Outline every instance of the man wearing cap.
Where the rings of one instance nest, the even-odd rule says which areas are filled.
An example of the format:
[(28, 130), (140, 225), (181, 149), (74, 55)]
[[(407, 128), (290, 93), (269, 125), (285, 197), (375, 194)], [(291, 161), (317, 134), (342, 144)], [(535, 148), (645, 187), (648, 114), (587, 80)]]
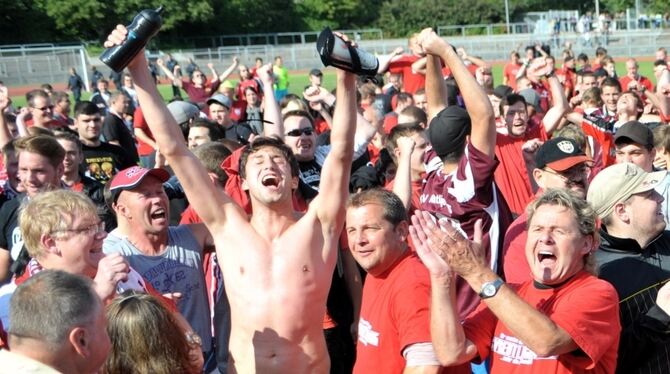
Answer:
[[(426, 78), (429, 125), (427, 133), (432, 147), (425, 155), (427, 174), (420, 200), (422, 210), (430, 211), (440, 217), (448, 217), (471, 238), (474, 233), (474, 224), (479, 219), (483, 220), (485, 248), (491, 248), (487, 255), (492, 267), (496, 268), (503, 234), (511, 220), (506, 205), (497, 192), (493, 180), (493, 173), (498, 164), (494, 157), (495, 137), (495, 127), (493, 111), (486, 94), (452, 48), (431, 29), (424, 29), (419, 36), (419, 42), (428, 55)], [(449, 67), (462, 93), (468, 112), (455, 105), (449, 106), (442, 100), (447, 89), (441, 74), (441, 60)], [(458, 311), (464, 317), (480, 303), (477, 297), (460, 278), (457, 286), (459, 297)]]
[(648, 173), (633, 163), (620, 163), (604, 169), (593, 179), (587, 197), (601, 220), (600, 246), (596, 254), (600, 278), (607, 280), (615, 287), (619, 296), (622, 330), (618, 359), (617, 373), (670, 373), (670, 361), (668, 357), (670, 350), (670, 286), (667, 282), (670, 278), (670, 234), (665, 230), (665, 222), (661, 213), (661, 202), (664, 198), (653, 189), (667, 176), (665, 171)]
[[(591, 159), (585, 155), (577, 143), (570, 139), (558, 137), (547, 141), (539, 148), (535, 155), (535, 167), (532, 171), (533, 180), (539, 188), (535, 196), (539, 196), (549, 189), (558, 189), (569, 190), (577, 195), (580, 199), (585, 199), (588, 186), (588, 178), (590, 174)], [(528, 235), (527, 228), (528, 215), (526, 209), (522, 214), (514, 221), (505, 234), (502, 252), (504, 257), (504, 273), (507, 283), (519, 284), (531, 279), (531, 273), (525, 253), (525, 247)]]
[(530, 177), (526, 167), (527, 160), (532, 160), (532, 155), (543, 141), (547, 140), (558, 124), (561, 118), (568, 109), (568, 105), (561, 85), (556, 77), (550, 64), (543, 60), (536, 60), (527, 71), (527, 75), (537, 80), (546, 77), (552, 91), (553, 105), (546, 113), (539, 124), (531, 117), (528, 106), (533, 104), (526, 101), (524, 97), (518, 94), (511, 94), (504, 97), (500, 103), (500, 113), (507, 130), (506, 134), (496, 133), (495, 154), (500, 163), (495, 172), (495, 181), (511, 210), (516, 215), (521, 215), (534, 196)]
[(178, 124), (186, 140), (188, 136), (188, 132), (190, 125), (194, 120), (200, 116), (200, 110), (196, 105), (189, 102), (183, 101), (173, 101), (167, 105), (168, 110), (172, 115)]
[[(619, 128), (614, 138), (616, 153), (616, 163), (629, 162), (635, 164), (646, 172), (650, 172), (655, 171), (653, 164), (656, 154), (656, 150), (654, 146), (654, 138), (652, 130), (647, 126), (637, 121), (630, 121)], [(670, 176), (667, 176), (664, 180), (655, 187), (656, 191), (663, 197), (662, 208), (662, 212), (665, 218), (666, 226), (670, 226), (670, 214), (668, 201), (670, 201)]]
[(206, 101), (209, 109), (209, 118), (214, 121), (225, 130), (225, 138), (239, 142), (244, 144), (248, 143), (248, 139), (253, 132), (248, 124), (240, 124), (233, 121), (230, 115), (230, 111), (233, 104), (231, 99), (227, 96), (222, 94), (216, 94)]
[(115, 238), (111, 243), (106, 240), (103, 244), (103, 251), (108, 254), (119, 253), (123, 255), (131, 266), (160, 293), (181, 293), (178, 309), (202, 340), (202, 349), (205, 354), (212, 350), (210, 317), (203, 268), (203, 248), (213, 245), (212, 237), (202, 223), (169, 227), (169, 203), (162, 184), (169, 179), (169, 174), (164, 169), (146, 169), (136, 166), (121, 171), (109, 182), (113, 208), (127, 223), (127, 236), (119, 241)]

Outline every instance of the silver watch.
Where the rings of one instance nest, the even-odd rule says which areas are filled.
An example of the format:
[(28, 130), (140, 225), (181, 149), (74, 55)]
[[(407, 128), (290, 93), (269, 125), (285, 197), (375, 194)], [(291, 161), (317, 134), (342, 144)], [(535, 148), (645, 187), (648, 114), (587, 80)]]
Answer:
[(490, 298), (496, 295), (500, 288), (504, 283), (504, 282), (501, 278), (497, 278), (496, 280), (489, 282), (484, 283), (479, 294), (480, 298), (485, 299)]

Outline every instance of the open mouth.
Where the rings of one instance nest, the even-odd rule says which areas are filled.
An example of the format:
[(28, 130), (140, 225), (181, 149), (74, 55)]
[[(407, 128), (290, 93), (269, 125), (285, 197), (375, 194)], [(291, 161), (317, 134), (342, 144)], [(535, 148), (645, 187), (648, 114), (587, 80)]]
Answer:
[(161, 208), (160, 208), (151, 213), (150, 217), (153, 219), (166, 219), (167, 214), (166, 213), (165, 209)]
[(552, 264), (556, 262), (556, 257), (552, 252), (546, 251), (540, 251), (538, 254), (538, 259), (541, 264), (543, 264), (547, 265)]
[(272, 175), (267, 175), (262, 178), (261, 182), (263, 186), (270, 187), (278, 187), (279, 183), (279, 179), (276, 176)]

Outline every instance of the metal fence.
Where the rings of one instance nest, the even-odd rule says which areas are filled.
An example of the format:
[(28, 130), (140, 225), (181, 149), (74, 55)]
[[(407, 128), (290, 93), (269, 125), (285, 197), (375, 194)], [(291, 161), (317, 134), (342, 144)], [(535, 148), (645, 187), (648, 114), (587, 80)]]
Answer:
[(83, 46), (56, 46), (48, 44), (40, 44), (38, 45), (4, 46), (0, 46), (0, 80), (9, 86), (61, 82), (67, 82), (70, 68), (74, 67), (88, 86), (88, 73), (89, 59)]

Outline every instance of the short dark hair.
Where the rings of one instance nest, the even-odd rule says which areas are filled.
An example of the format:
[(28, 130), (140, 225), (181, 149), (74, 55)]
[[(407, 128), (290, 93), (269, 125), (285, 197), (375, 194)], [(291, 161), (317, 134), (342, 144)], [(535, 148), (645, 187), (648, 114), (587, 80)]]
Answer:
[(52, 93), (52, 97), (54, 104), (64, 100), (68, 100), (69, 102), (69, 94), (63, 91), (55, 91)]
[(418, 124), (411, 123), (409, 124), (399, 124), (391, 130), (386, 143), (386, 148), (392, 158), (396, 161), (395, 157), (394, 152), (397, 147), (397, 140), (401, 137), (409, 137), (415, 134), (421, 134), (426, 130)]
[(661, 59), (659, 60), (654, 61), (654, 67), (659, 66), (667, 66), (667, 61)]
[(427, 116), (424, 110), (416, 106), (412, 105), (407, 107), (402, 110), (400, 114), (405, 116), (409, 116), (412, 117), (417, 124), (422, 123), (427, 126)]
[(283, 141), (273, 137), (267, 137), (261, 136), (256, 138), (245, 148), (240, 157), (239, 174), (241, 178), (245, 178), (245, 167), (250, 155), (257, 152), (263, 148), (270, 147), (279, 150), (288, 162), (291, 168), (292, 177), (297, 177), (299, 174), (299, 165), (290, 147), (286, 145)]
[(207, 128), (209, 131), (209, 136), (212, 141), (216, 141), (224, 137), (224, 134), (221, 127), (219, 125), (215, 124), (207, 119), (202, 118), (198, 118), (189, 124), (189, 128), (199, 128), (197, 127)]
[(214, 173), (216, 176), (218, 181), (223, 185), (227, 182), (228, 176), (221, 166), (222, 162), (229, 156), (231, 155), (231, 151), (223, 143), (212, 141), (197, 146), (193, 151), (194, 155), (201, 161), (209, 173)]
[(499, 104), (500, 115), (502, 116), (504, 112), (504, 107), (507, 106), (511, 106), (519, 102), (523, 103), (525, 107), (527, 107), (527, 103), (524, 97), (520, 95), (515, 93), (512, 93), (507, 95), (502, 98)]
[(384, 210), (383, 214), (383, 218), (394, 226), (396, 226), (400, 223), (407, 220), (407, 211), (404, 205), (398, 196), (392, 192), (381, 188), (373, 188), (359, 192), (350, 196), (346, 206), (347, 209), (361, 207), (370, 204), (377, 204), (382, 206)]
[(620, 82), (616, 79), (611, 77), (606, 77), (602, 82), (600, 86), (601, 90), (605, 87), (612, 87), (617, 88), (617, 89), (619, 93), (623, 90), (622, 89)]
[(76, 144), (77, 147), (81, 155), (82, 153), (83, 155), (83, 148), (81, 140), (77, 136), (72, 133), (68, 132), (60, 132), (54, 135), (54, 137), (58, 140), (62, 140), (69, 141)]
[(100, 111), (96, 104), (90, 101), (80, 101), (75, 105), (74, 112), (74, 118), (76, 118), (80, 115), (91, 115), (100, 114)]

